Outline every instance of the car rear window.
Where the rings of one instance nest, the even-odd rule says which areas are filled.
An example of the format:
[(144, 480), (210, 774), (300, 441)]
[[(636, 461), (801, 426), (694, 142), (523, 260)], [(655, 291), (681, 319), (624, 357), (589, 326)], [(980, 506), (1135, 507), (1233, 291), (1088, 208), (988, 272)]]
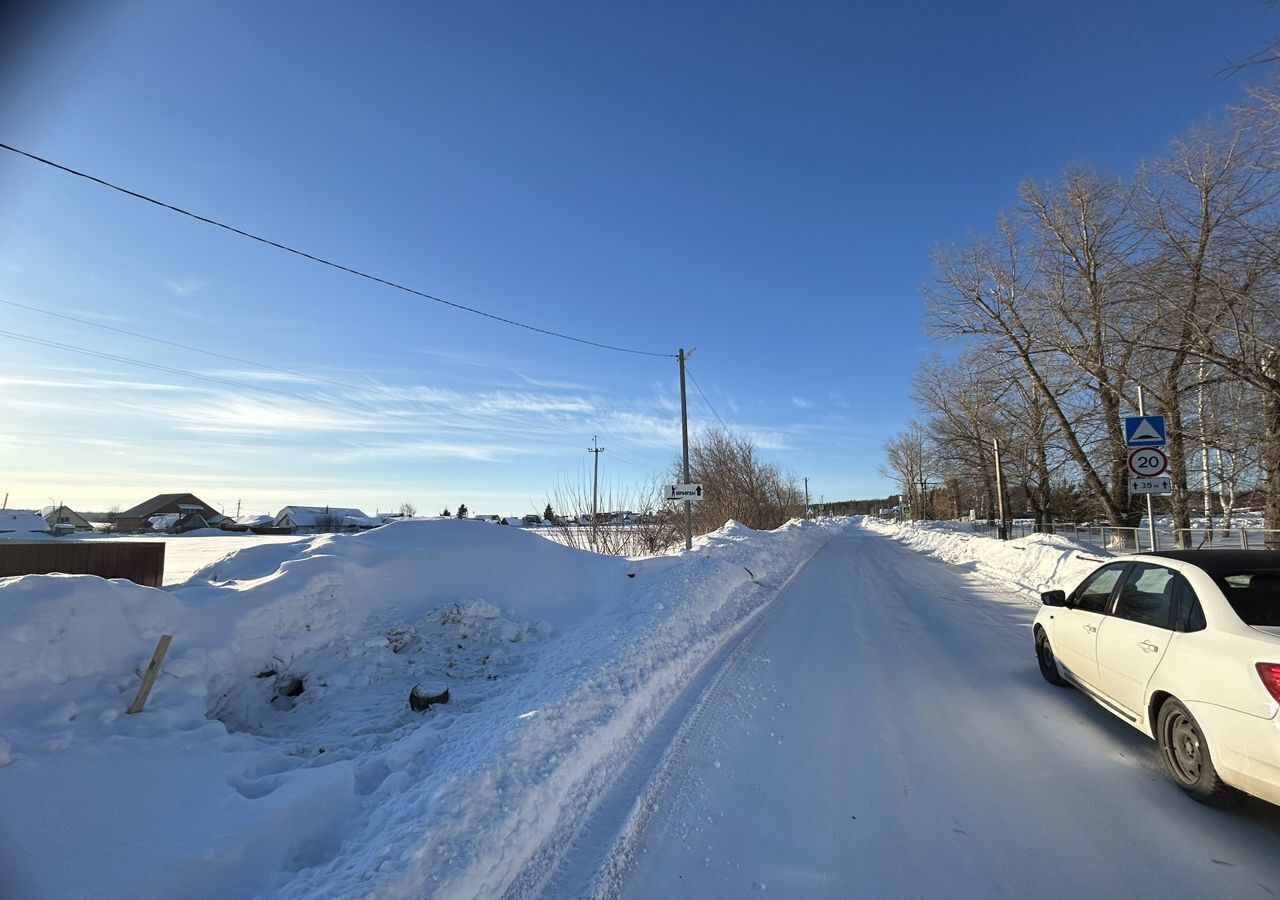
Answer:
[(1252, 571), (1224, 574), (1217, 579), (1234, 611), (1247, 625), (1265, 627), (1280, 627), (1280, 571), (1269, 570), (1265, 571)]

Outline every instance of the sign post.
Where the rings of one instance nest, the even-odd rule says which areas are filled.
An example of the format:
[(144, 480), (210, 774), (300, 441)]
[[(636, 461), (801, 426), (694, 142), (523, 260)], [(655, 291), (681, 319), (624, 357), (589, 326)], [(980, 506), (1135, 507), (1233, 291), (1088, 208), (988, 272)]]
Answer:
[(1147, 516), (1152, 552), (1159, 550), (1154, 520), (1152, 494), (1171, 494), (1171, 479), (1164, 475), (1168, 466), (1168, 460), (1162, 449), (1166, 443), (1166, 434), (1164, 416), (1145, 416), (1143, 388), (1138, 386), (1138, 416), (1124, 418), (1126, 445), (1132, 449), (1128, 458), (1128, 467), (1131, 475), (1129, 487), (1131, 493), (1141, 493), (1146, 495)]

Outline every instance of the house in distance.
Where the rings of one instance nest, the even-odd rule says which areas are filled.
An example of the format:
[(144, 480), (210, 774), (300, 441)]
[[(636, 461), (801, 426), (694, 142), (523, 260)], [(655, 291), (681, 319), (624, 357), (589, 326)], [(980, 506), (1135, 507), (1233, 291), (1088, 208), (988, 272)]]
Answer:
[(378, 527), (383, 524), (382, 518), (371, 518), (359, 509), (324, 506), (288, 506), (281, 509), (272, 523), (272, 530), (282, 530), (286, 529), (295, 534), (311, 534), (356, 531)]
[(159, 495), (118, 515), (114, 528), (118, 532), (144, 532), (151, 531), (177, 533), (206, 528), (218, 528), (229, 521), (226, 517), (190, 493)]

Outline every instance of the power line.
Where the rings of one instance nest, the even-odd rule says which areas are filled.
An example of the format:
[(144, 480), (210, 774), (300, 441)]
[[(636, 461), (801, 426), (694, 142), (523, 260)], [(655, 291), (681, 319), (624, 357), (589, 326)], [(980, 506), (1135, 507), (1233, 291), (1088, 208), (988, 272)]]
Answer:
[(309, 260), (428, 300), (499, 322), (545, 335), (610, 351), (670, 359), (674, 354), (652, 352), (609, 345), (534, 326), (463, 305), (324, 258), (193, 212), (9, 145), (0, 142), (0, 148), (157, 206)]
[(646, 471), (662, 470), (666, 468), (666, 464), (660, 465), (651, 462), (647, 463), (619, 452), (616, 450), (611, 451), (613, 458)]
[(720, 423), (721, 427), (727, 432), (729, 428), (704, 393), (686, 364), (686, 372), (689, 378), (693, 383), (704, 403)]

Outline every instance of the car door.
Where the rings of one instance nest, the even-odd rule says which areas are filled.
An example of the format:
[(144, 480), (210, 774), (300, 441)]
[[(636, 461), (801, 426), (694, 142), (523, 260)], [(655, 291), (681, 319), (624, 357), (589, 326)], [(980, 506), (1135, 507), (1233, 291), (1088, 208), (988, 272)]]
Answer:
[(1053, 649), (1059, 661), (1077, 681), (1097, 688), (1099, 679), (1096, 655), (1096, 638), (1111, 596), (1129, 564), (1122, 562), (1104, 566), (1089, 576), (1067, 599), (1067, 605), (1059, 611), (1055, 611), (1055, 624), (1052, 636)]
[(1101, 690), (1132, 720), (1140, 719), (1146, 703), (1146, 686), (1166, 652), (1174, 631), (1175, 589), (1180, 577), (1173, 569), (1146, 562), (1134, 564), (1126, 574), (1116, 595), (1111, 613), (1099, 627), (1096, 649)]

